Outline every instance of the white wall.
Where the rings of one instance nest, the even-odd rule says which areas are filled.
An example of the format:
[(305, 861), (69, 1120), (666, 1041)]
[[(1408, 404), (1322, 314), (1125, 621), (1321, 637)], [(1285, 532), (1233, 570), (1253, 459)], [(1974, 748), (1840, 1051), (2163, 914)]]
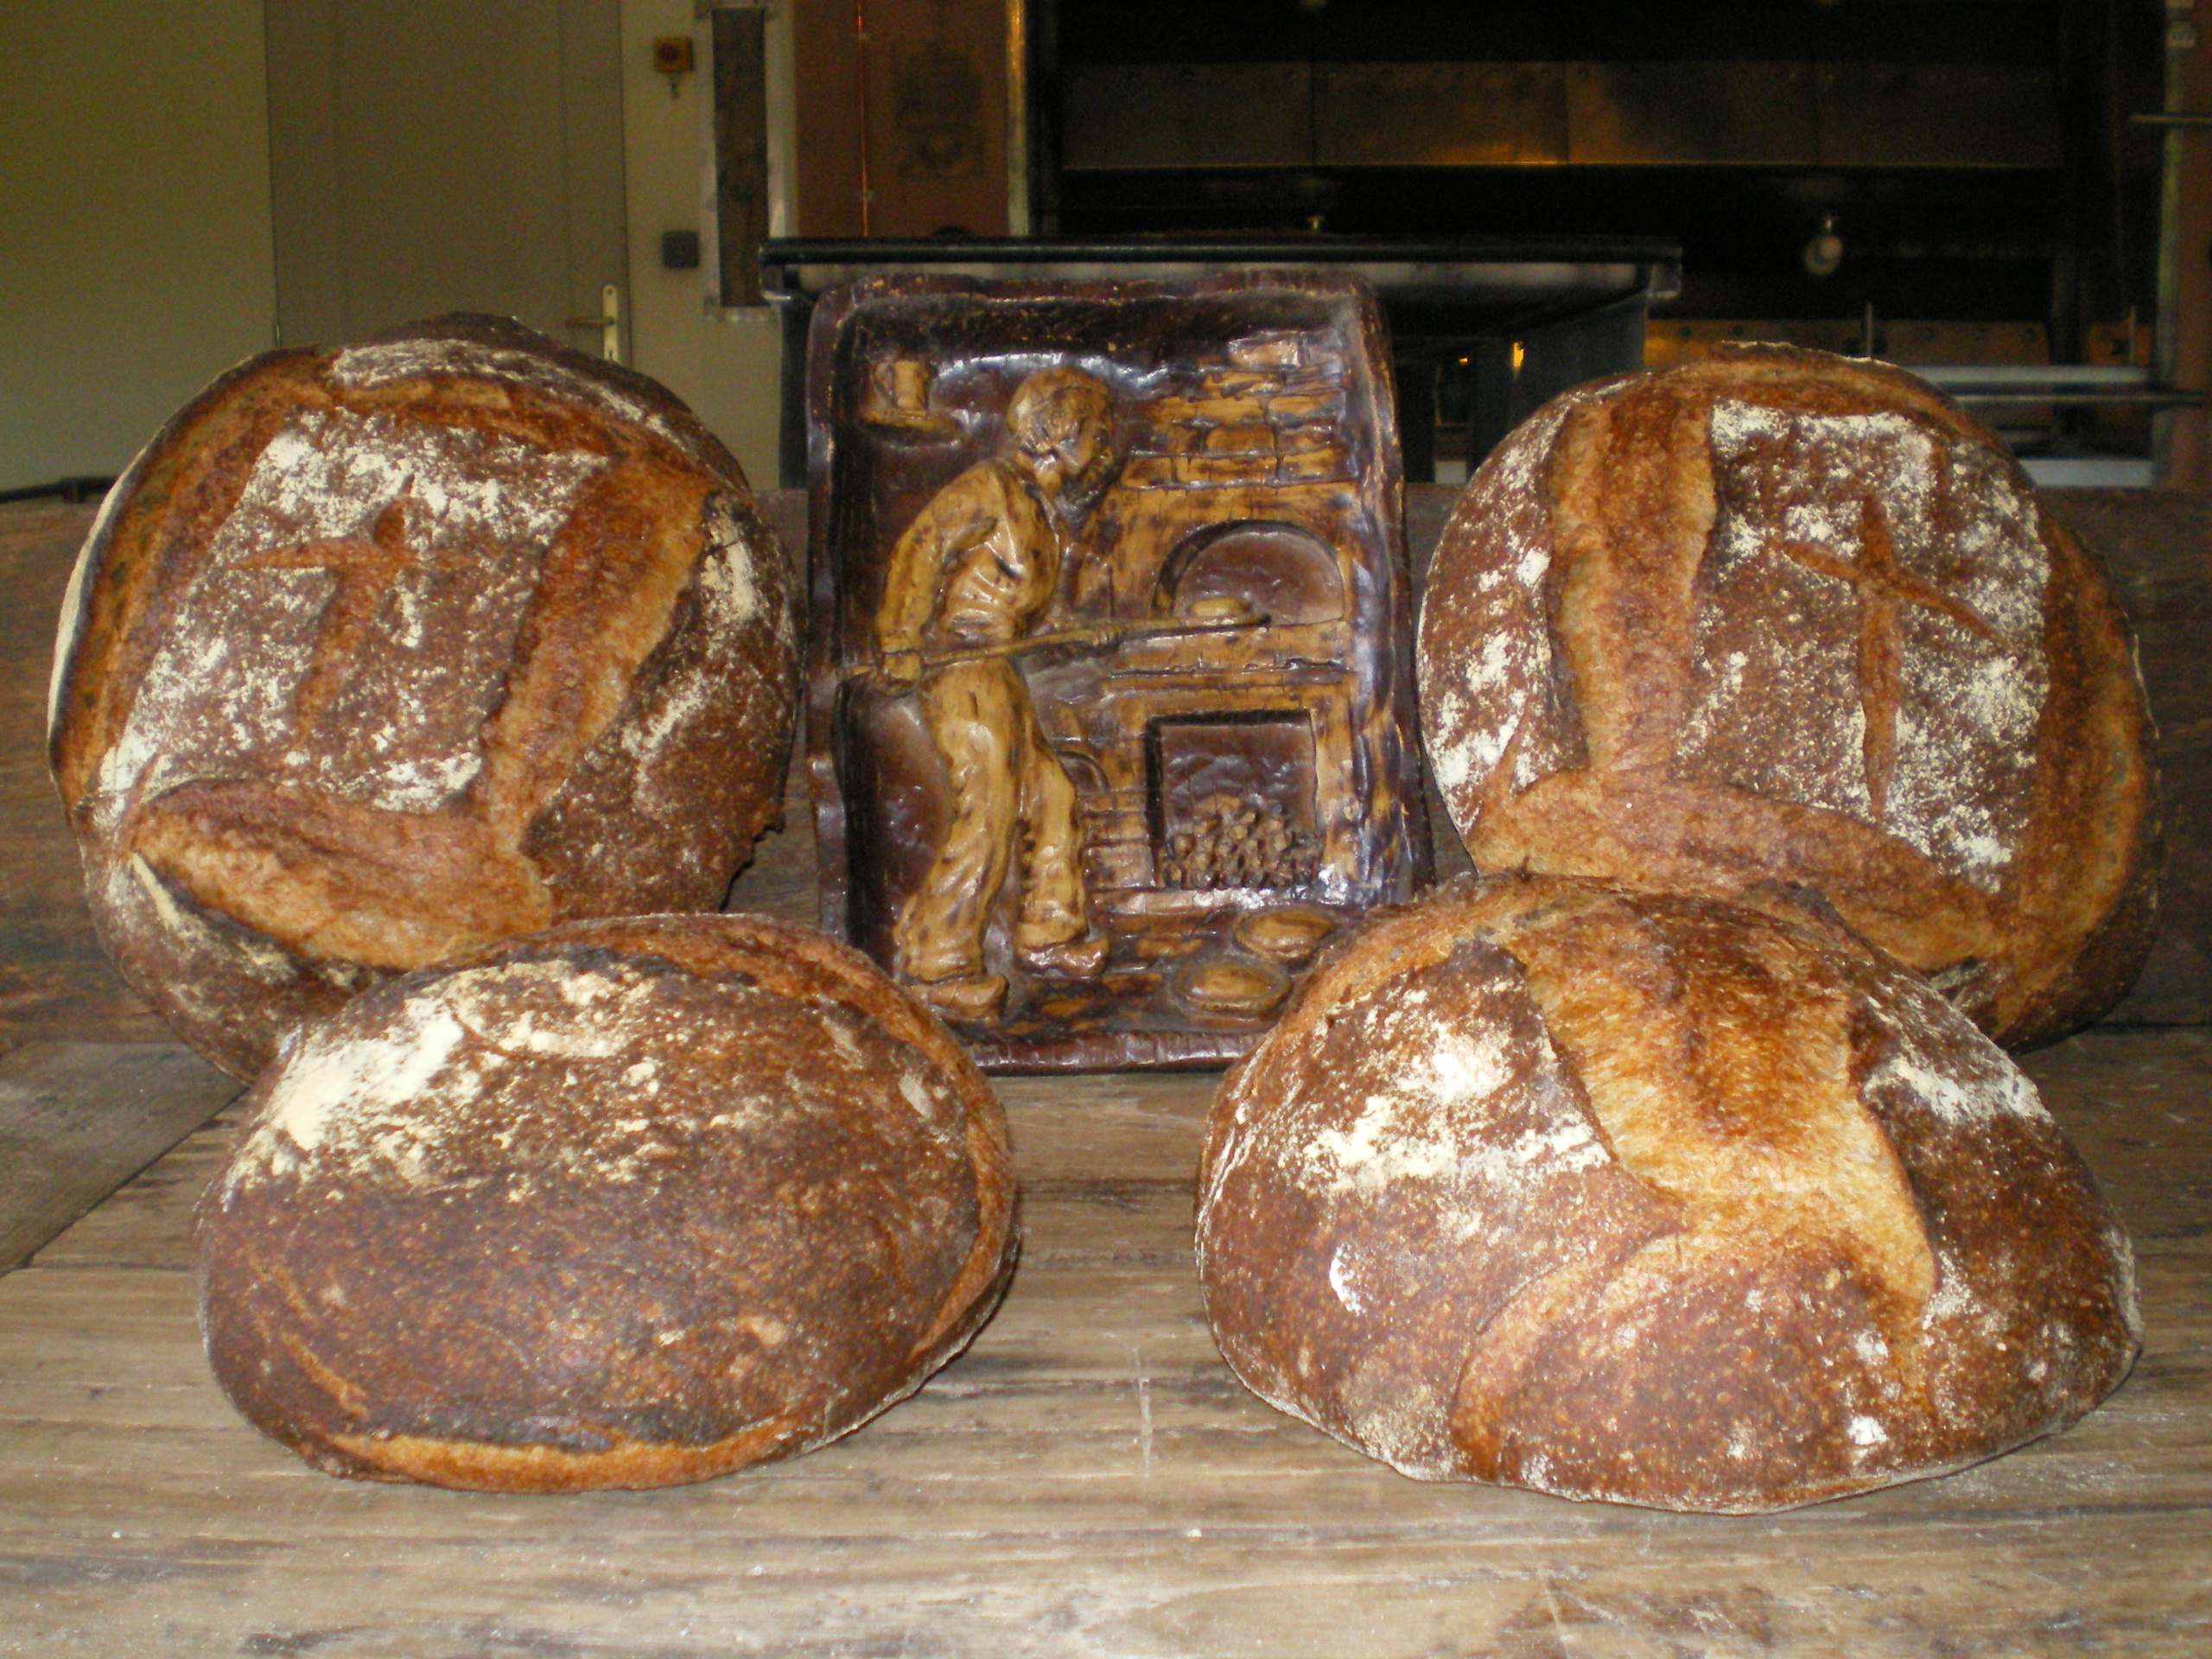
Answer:
[[(7, 0), (0, 9), (0, 489), (119, 471), (162, 423), (218, 372), (274, 343), (276, 312), (262, 7), (258, 0)], [(676, 98), (650, 66), (652, 39), (694, 31), (691, 0), (622, 0), (622, 98), (629, 252), (629, 362), (671, 386), (736, 453), (757, 489), (775, 485), (780, 340), (771, 313), (723, 313), (708, 303), (700, 273), (661, 268), (660, 232), (700, 226), (702, 72), (685, 77)]]
[(660, 262), (660, 234), (666, 230), (701, 229), (702, 100), (711, 97), (701, 34), (700, 69), (682, 78), (673, 98), (666, 78), (652, 71), (652, 41), (659, 35), (693, 35), (692, 0), (622, 0), (623, 86), (629, 257), (631, 334), (626, 356), (632, 365), (668, 385), (734, 451), (756, 491), (776, 486), (780, 345), (776, 320), (766, 308), (728, 314), (709, 304), (700, 270), (667, 271)]
[(121, 470), (163, 420), (215, 374), (272, 344), (275, 313), (260, 0), (8, 0), (0, 11), (0, 490)]

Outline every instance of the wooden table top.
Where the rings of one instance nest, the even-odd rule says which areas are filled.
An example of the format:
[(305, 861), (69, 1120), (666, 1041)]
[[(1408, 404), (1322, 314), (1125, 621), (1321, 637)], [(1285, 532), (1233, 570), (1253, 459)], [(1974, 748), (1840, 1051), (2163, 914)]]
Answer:
[[(1764, 1519), (1683, 1516), (1403, 1478), (1261, 1403), (1235, 1381), (1211, 1344), (1191, 1261), (1193, 1170), (1213, 1077), (1128, 1074), (996, 1082), (1013, 1127), (1027, 1243), (1012, 1292), (974, 1345), (913, 1397), (838, 1443), (784, 1464), (664, 1492), (516, 1499), (342, 1481), (315, 1473), (231, 1412), (200, 1352), (188, 1265), (188, 1211), (234, 1132), (228, 1112), (189, 1136), (0, 1280), (0, 1653), (471, 1656), (966, 1655), (2206, 1655), (2212, 1638), (2212, 1029), (2102, 1027), (2024, 1060), (2130, 1227), (2140, 1260), (2146, 1349), (2126, 1384), (2074, 1430), (1955, 1476)], [(232, 1091), (137, 1008), (70, 918), (75, 875), (30, 731), (30, 631), (0, 618), (0, 848), (12, 880), (1, 901), (0, 1183), (60, 1215), (101, 1159), (143, 1161)], [(806, 918), (811, 853), (802, 812), (741, 879), (734, 903)], [(45, 568), (0, 531), (0, 575), (21, 593)], [(60, 549), (84, 518), (54, 508), (37, 534)]]

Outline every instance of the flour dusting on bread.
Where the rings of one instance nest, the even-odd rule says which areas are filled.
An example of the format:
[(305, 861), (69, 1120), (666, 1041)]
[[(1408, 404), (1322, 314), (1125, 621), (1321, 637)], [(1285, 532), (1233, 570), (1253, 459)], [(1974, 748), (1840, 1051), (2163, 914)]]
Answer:
[(353, 391), (369, 391), (420, 378), (448, 377), (496, 384), (504, 381), (556, 398), (582, 403), (606, 415), (641, 428), (690, 453), (698, 448), (696, 439), (683, 432), (645, 400), (603, 379), (581, 373), (566, 363), (543, 352), (487, 346), (474, 340), (445, 339), (404, 339), (360, 345), (337, 353), (327, 372), (332, 383)]
[[(2037, 729), (2048, 687), (2041, 605), (2049, 571), (2032, 503), (1980, 448), (1944, 442), (1923, 419), (1904, 413), (1821, 415), (1724, 398), (1713, 406), (1710, 429), (1722, 505), (1699, 578), (1698, 647), (1677, 764), (1766, 797), (1832, 810), (1882, 827), (1983, 891), (1996, 892), (2028, 826)], [(1895, 652), (1895, 683), (1867, 652)]]
[(1470, 589), (1454, 600), (1454, 608), (1484, 618), (1473, 658), (1448, 663), (1425, 652), (1416, 659), (1431, 767), (1441, 787), (1451, 790), (1481, 782), (1501, 762), (1517, 734), (1525, 737), (1516, 751), (1512, 784), (1521, 789), (1561, 764), (1562, 753), (1529, 704), (1549, 690), (1556, 669), (1546, 613), (1545, 586), (1552, 569), (1551, 529), (1543, 482), (1553, 445), (1570, 410), (1586, 398), (1569, 393), (1515, 431), (1479, 468), (1459, 511), (1467, 513), (1479, 503), (1497, 538), (1496, 554), (1473, 572)]
[(2001, 439), (1910, 375), (1794, 347), (1761, 346), (1573, 389), (1510, 434), (1463, 493), (1428, 568), (1416, 652), (1423, 734), (1440, 793), (1478, 870), (1544, 870), (1719, 894), (1789, 885), (1818, 892), (1851, 928), (1937, 982), (1984, 1029), (2009, 1047), (2052, 1039), (2108, 1008), (2123, 994), (2152, 945), (2157, 815), (2148, 719), (2123, 620), (2096, 565), (2041, 505)]
[(2111, 1218), (2018, 1068), (1920, 981), (1856, 946), (1715, 901), (1529, 876), (1454, 883), (1370, 928), (1313, 979), (1215, 1103), (1197, 1230), (1198, 1272), (1223, 1354), (1259, 1395), (1416, 1478), (1471, 1478), (1672, 1509), (1752, 1513), (1942, 1472), (2073, 1421), (2119, 1381), (2134, 1349), (2132, 1275)]
[[(328, 1012), (334, 988), (564, 917), (711, 909), (757, 834), (779, 811), (797, 688), (789, 575), (727, 451), (652, 383), (493, 318), (444, 318), (343, 353), (275, 352), (239, 367), (177, 416), (112, 494), (87, 542), (53, 689), (55, 769), (83, 847), (91, 900), (126, 976), (205, 1054), (239, 1077), (261, 1070), (284, 1030)], [(137, 857), (169, 886), (160, 892), (101, 872)], [(262, 944), (297, 960), (276, 985), (252, 958)]]
[(2047, 1124), (2052, 1120), (2032, 1081), (2002, 1051), (1977, 1032), (1960, 1033), (1955, 1014), (1935, 993), (1902, 972), (1891, 972), (1880, 1025), (1887, 1043), (1860, 1084), (1870, 1097), (1915, 1107), (1951, 1128), (1974, 1128), (1994, 1117), (2010, 1116)]
[[(337, 410), (301, 410), (269, 442), (208, 551), (207, 567), (188, 591), (99, 776), (107, 816), (184, 779), (263, 774), (393, 812), (436, 811), (454, 803), (482, 770), (480, 721), (498, 696), (524, 610), (535, 593), (543, 555), (602, 461), (589, 454), (543, 451), (497, 435)], [(436, 652), (420, 652), (423, 605), (466, 613), (467, 627), (443, 632)], [(302, 695), (315, 675), (337, 675), (328, 721), (301, 708)], [(364, 611), (349, 640), (329, 637), (334, 610), (358, 601)], [(350, 648), (350, 662), (325, 660), (341, 644)]]

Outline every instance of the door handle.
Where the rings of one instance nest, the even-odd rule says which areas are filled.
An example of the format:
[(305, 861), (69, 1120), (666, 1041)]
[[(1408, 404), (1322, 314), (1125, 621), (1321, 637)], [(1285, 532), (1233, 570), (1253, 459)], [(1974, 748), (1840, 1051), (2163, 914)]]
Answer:
[(607, 283), (601, 289), (601, 313), (594, 316), (572, 316), (566, 319), (566, 326), (575, 328), (595, 327), (601, 331), (601, 354), (606, 360), (620, 362), (620, 289), (615, 283)]

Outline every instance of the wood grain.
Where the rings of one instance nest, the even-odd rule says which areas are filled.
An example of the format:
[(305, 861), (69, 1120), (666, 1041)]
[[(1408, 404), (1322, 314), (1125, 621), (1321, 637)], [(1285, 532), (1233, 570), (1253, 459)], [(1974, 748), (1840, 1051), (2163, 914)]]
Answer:
[(0, 1273), (14, 1267), (200, 1126), (239, 1091), (239, 1084), (177, 1045), (39, 1044), (24, 1046), (0, 1058)]
[(0, 884), (0, 1052), (37, 1038), (130, 1042), (167, 1040), (171, 1033), (150, 1008), (124, 985), (97, 944), (86, 908), (77, 853), (45, 761), (46, 699), (60, 602), (94, 506), (0, 505), (0, 868), (7, 875)]
[(2212, 1033), (2095, 1032), (2028, 1062), (2137, 1235), (2149, 1343), (2131, 1381), (2073, 1432), (1954, 1477), (1776, 1517), (1687, 1517), (1403, 1479), (1264, 1406), (1237, 1386), (1213, 1350), (1188, 1258), (1192, 1172), (1211, 1078), (1151, 1075), (1001, 1080), (1025, 1196), (1025, 1261), (1003, 1310), (970, 1350), (917, 1396), (842, 1442), (788, 1464), (669, 1492), (521, 1500), (340, 1482), (315, 1473), (230, 1413), (200, 1355), (187, 1265), (189, 1206), (231, 1133), (229, 1117), (194, 1136), (0, 1286), (0, 1651), (75, 1654), (610, 1655), (2196, 1655), (2212, 1637), (2205, 1541), (2212, 1529)]

